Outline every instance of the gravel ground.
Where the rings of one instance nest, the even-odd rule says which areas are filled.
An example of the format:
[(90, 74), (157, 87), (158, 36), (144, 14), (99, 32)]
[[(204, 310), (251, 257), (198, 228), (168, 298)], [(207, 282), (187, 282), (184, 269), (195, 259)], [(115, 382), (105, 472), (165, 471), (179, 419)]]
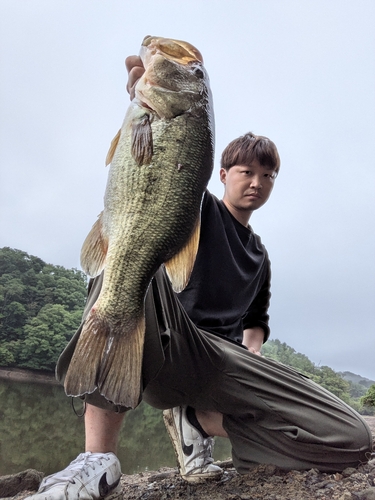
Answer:
[[(180, 478), (177, 469), (163, 468), (158, 471), (141, 473), (129, 476), (125, 474), (122, 478), (122, 494), (117, 498), (133, 500), (161, 500), (174, 499), (205, 500), (305, 500), (319, 499), (324, 500), (375, 500), (375, 456), (370, 462), (357, 468), (349, 468), (340, 473), (332, 474), (322, 473), (314, 469), (307, 471), (282, 471), (271, 465), (261, 465), (255, 468), (247, 475), (239, 475), (233, 468), (231, 460), (219, 463), (223, 468), (224, 472), (221, 478), (196, 485), (188, 484)], [(8, 499), (23, 500), (31, 491), (23, 491)], [(369, 424), (375, 438), (375, 417), (365, 417)]]

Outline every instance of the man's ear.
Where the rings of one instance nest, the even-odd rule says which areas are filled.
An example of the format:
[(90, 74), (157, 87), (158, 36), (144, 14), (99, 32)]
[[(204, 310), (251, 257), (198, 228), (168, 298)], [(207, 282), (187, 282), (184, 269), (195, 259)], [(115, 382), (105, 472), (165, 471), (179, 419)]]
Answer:
[(221, 168), (220, 171), (220, 180), (225, 186), (226, 182), (226, 178), (227, 172), (224, 168)]

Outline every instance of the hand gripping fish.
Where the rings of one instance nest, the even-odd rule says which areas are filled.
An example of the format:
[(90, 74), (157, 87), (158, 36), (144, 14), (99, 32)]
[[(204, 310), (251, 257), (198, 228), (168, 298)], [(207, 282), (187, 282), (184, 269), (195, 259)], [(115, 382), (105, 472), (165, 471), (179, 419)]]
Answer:
[(121, 129), (112, 142), (107, 158), (107, 164), (111, 163), (104, 200), (104, 209), (84, 242), (81, 253), (81, 266), (87, 274), (95, 278), (104, 270), (103, 284), (99, 297), (87, 316), (65, 379), (65, 390), (68, 395), (78, 396), (98, 390), (106, 399), (116, 404), (134, 408), (139, 402), (141, 387), (141, 370), (145, 327), (144, 300), (150, 281), (160, 266), (164, 264), (175, 291), (181, 291), (188, 282), (198, 248), (200, 228), (200, 211), (203, 194), (211, 175), (213, 163), (214, 121), (209, 81), (200, 52), (187, 42), (157, 37), (145, 37), (141, 47), (140, 55), (146, 71), (136, 85), (135, 96), (128, 109)]

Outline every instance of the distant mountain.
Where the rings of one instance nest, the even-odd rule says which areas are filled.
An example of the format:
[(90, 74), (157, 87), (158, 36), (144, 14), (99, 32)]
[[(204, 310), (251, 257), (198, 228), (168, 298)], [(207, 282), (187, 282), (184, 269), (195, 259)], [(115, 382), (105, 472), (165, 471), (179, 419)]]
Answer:
[(362, 386), (368, 389), (371, 385), (375, 384), (375, 381), (361, 376), (348, 371), (344, 371), (346, 372), (338, 372), (342, 377), (343, 379), (353, 383), (353, 384), (357, 384)]

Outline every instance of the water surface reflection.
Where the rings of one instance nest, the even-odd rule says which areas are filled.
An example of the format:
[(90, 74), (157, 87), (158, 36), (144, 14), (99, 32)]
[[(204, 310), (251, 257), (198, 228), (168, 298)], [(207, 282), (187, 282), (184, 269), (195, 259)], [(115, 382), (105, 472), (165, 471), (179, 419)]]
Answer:
[[(71, 406), (71, 399), (66, 397), (61, 386), (0, 380), (0, 475), (12, 474), (31, 467), (49, 474), (63, 468), (84, 449), (84, 429), (83, 420), (75, 415)], [(124, 474), (130, 474), (144, 470), (155, 470), (163, 466), (175, 466), (174, 453), (162, 420), (162, 413), (142, 403), (136, 410), (128, 413), (120, 437), (119, 456)], [(226, 439), (216, 439), (215, 459), (226, 459), (230, 454), (230, 445)]]

